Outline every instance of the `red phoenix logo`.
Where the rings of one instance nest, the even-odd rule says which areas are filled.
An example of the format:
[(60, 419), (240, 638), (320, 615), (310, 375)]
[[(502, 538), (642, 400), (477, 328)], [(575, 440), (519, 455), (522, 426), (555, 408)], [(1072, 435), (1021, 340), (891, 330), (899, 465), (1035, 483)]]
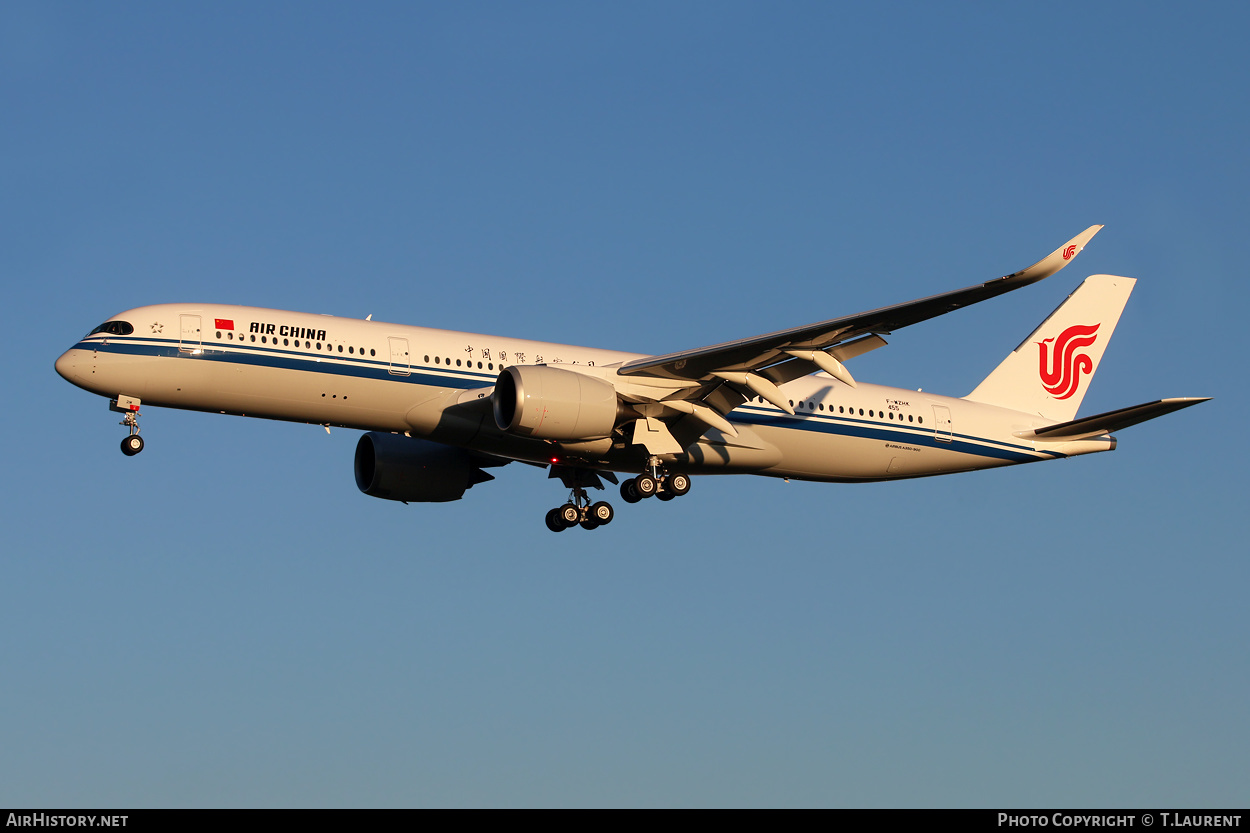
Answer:
[(1066, 247), (1062, 252), (1062, 256), (1065, 261), (1071, 259), (1075, 255), (1077, 247), (1073, 244)]
[[(1096, 341), (1099, 324), (1091, 325), (1074, 325), (1064, 330), (1058, 337), (1038, 342), (1040, 357), (1040, 379), (1045, 390), (1057, 399), (1066, 399), (1072, 396), (1079, 387), (1081, 374), (1089, 374), (1093, 369), (1093, 361), (1088, 354), (1076, 351), (1090, 346)], [(1047, 347), (1053, 342), (1053, 347)]]

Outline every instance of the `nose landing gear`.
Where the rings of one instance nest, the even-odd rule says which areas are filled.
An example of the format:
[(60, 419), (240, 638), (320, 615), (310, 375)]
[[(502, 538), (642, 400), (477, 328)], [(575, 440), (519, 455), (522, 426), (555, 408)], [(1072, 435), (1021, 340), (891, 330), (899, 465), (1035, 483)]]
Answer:
[(110, 401), (110, 410), (124, 414), (124, 418), (119, 424), (129, 429), (129, 435), (121, 441), (121, 452), (127, 456), (133, 456), (141, 452), (144, 447), (144, 440), (139, 436), (140, 428), (138, 422), (139, 410), (141, 402), (138, 398), (119, 395), (117, 399)]

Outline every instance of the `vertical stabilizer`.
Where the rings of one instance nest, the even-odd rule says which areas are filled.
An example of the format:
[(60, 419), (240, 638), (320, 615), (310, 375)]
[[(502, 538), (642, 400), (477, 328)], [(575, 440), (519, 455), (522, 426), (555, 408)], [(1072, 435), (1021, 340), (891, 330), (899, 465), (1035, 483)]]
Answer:
[(1076, 414), (1135, 283), (1135, 279), (1108, 275), (1095, 275), (1089, 277), (965, 399), (1040, 415), (1056, 422), (1071, 421)]

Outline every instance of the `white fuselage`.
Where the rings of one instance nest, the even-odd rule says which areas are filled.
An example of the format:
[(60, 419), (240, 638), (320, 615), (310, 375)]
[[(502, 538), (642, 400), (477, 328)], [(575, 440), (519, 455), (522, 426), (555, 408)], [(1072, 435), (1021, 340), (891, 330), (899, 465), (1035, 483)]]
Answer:
[[(527, 340), (242, 306), (165, 304), (131, 309), (111, 319), (134, 326), (130, 334), (99, 332), (86, 336), (57, 360), (57, 372), (76, 385), (106, 397), (133, 396), (150, 405), (400, 433), (519, 460), (638, 472), (645, 462), (637, 447), (608, 439), (562, 444), (512, 435), (498, 428), (488, 407), (470, 409), (470, 417), (444, 418), (449, 405), (488, 398), (499, 372), (508, 366), (545, 364), (614, 380), (614, 366), (641, 357), (635, 354)], [(1109, 435), (1067, 442), (1041, 442), (1016, 435), (1049, 424), (1043, 417), (961, 399), (863, 383), (853, 388), (820, 372), (780, 386), (797, 411), (793, 415), (756, 398), (729, 413), (737, 438), (711, 428), (682, 453), (665, 458), (672, 468), (690, 473), (749, 473), (822, 481), (866, 481), (932, 475), (1049, 459), (1115, 448)]]

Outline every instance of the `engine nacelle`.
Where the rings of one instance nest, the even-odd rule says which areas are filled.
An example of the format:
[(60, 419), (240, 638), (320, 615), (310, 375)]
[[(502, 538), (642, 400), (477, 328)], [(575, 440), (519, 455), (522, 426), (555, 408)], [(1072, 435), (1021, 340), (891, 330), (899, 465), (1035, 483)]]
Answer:
[(468, 488), (477, 483), (492, 480), (493, 476), (481, 470), (478, 463), (470, 452), (437, 443), (395, 434), (373, 432), (362, 435), (357, 445), (354, 464), (355, 478), (359, 489), (369, 496), (406, 502), (446, 502), (460, 499)]
[(609, 382), (590, 376), (549, 366), (525, 365), (507, 367), (499, 374), (492, 397), (495, 419), (499, 429), (523, 436), (561, 441), (589, 440), (610, 436), (618, 417), (618, 400), (615, 388)]

